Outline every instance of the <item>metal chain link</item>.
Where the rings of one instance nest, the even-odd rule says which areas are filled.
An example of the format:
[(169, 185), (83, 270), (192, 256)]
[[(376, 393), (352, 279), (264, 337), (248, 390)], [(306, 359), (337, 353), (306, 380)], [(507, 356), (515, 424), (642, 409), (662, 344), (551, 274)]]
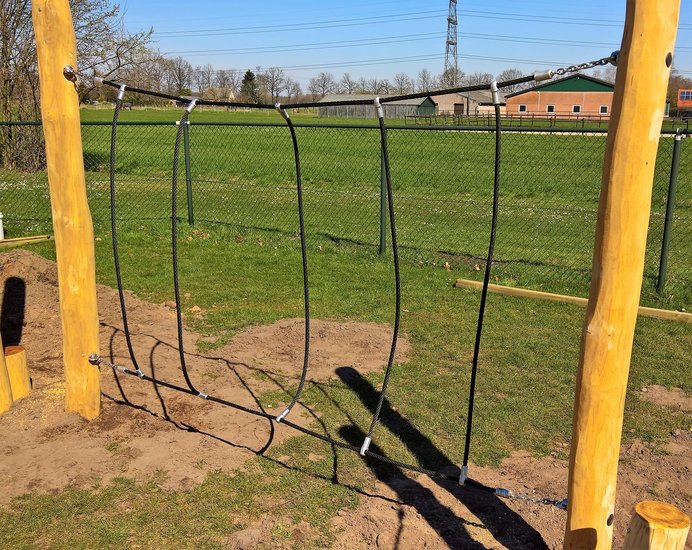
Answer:
[(559, 68), (550, 72), (554, 75), (562, 76), (566, 74), (574, 73), (596, 67), (610, 64), (615, 65), (617, 64), (617, 58), (619, 54), (619, 50), (614, 52), (609, 56), (596, 60), (560, 68)]
[(512, 491), (505, 489), (497, 489), (495, 494), (506, 499), (528, 502), (535, 504), (554, 506), (566, 511), (568, 503), (567, 499), (560, 500), (534, 496), (524, 494), (514, 493)]

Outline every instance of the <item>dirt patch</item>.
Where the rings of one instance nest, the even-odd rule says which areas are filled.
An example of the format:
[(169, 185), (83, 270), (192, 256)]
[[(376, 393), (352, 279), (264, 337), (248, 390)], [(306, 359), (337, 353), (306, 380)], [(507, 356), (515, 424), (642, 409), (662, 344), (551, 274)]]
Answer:
[[(125, 376), (103, 369), (103, 413), (91, 424), (62, 411), (64, 395), (56, 265), (26, 251), (0, 254), (0, 289), (4, 289), (2, 332), (26, 346), (35, 390), (0, 418), (0, 504), (19, 494), (57, 492), (69, 486), (84, 487), (119, 476), (149, 480), (158, 470), (166, 470), (168, 488), (193, 489), (213, 470), (232, 471), (272, 440), (277, 442), (296, 433), (280, 427), (273, 431), (268, 421)], [(561, 548), (566, 512), (528, 502), (504, 500), (447, 482), (438, 483), (425, 476), (411, 477), (374, 464), (372, 481), (364, 480), (362, 503), (356, 510), (341, 510), (331, 522), (341, 533), (334, 547), (340, 549), (369, 548)], [(238, 335), (224, 348), (208, 354), (196, 353), (196, 343), (206, 340), (186, 330), (184, 336), (190, 373), (198, 388), (248, 407), (258, 408), (256, 393), (268, 388), (278, 389), (270, 380), (294, 380), (301, 374), (304, 324), (292, 318), (269, 326), (253, 327)], [(671, 502), (688, 512), (692, 509), (692, 433), (685, 431), (673, 435), (660, 451), (638, 441), (622, 448), (615, 525), (615, 547), (620, 548), (633, 504), (642, 499), (653, 498)], [(313, 322), (311, 377), (318, 379), (338, 378), (337, 368), (349, 367), (361, 373), (382, 368), (388, 355), (391, 327), (373, 324)], [(184, 386), (176, 345), (175, 313), (169, 306), (148, 304), (127, 293), (130, 326), (140, 366), (145, 373)], [(502, 486), (527, 495), (563, 499), (567, 480), (567, 463), (554, 457), (538, 459), (519, 452), (503, 462), (499, 469), (471, 467), (473, 477), (491, 486)], [(116, 291), (98, 287), (101, 328), (101, 355), (114, 362), (129, 365)], [(281, 518), (267, 517), (233, 534), (227, 542), (230, 548), (254, 548), (281, 523)], [(650, 387), (641, 395), (659, 404), (690, 411), (685, 395)], [(314, 528), (300, 524), (291, 526), (289, 547), (297, 547), (314, 538)], [(292, 419), (309, 425), (306, 410), (299, 408), (292, 413)], [(330, 450), (321, 446), (307, 457), (319, 462)], [(399, 362), (405, 361), (408, 344), (401, 339)], [(283, 404), (278, 403), (267, 412), (280, 413)]]
[[(210, 470), (234, 470), (271, 440), (276, 443), (296, 433), (288, 429), (273, 430), (269, 421), (208, 402), (102, 368), (103, 413), (91, 424), (63, 411), (64, 392), (56, 264), (25, 250), (0, 254), (0, 289), (5, 289), (3, 304), (3, 332), (12, 343), (21, 342), (28, 354), (34, 391), (0, 418), (0, 469), (1, 503), (26, 492), (55, 492), (70, 486), (86, 486), (118, 476), (146, 479), (161, 469), (167, 473), (167, 488), (188, 489), (202, 482)], [(200, 390), (253, 409), (258, 409), (257, 394), (263, 390), (279, 388), (266, 380), (277, 379), (292, 381), (300, 376), (303, 362), (303, 320), (289, 319), (267, 326), (253, 327), (240, 334), (222, 349), (207, 354), (195, 353), (200, 336), (185, 330), (186, 361), (193, 383)], [(362, 373), (383, 368), (388, 356), (391, 327), (369, 323), (340, 323), (316, 320), (312, 324), (310, 378), (331, 379), (337, 367), (350, 366)], [(146, 303), (127, 292), (128, 316), (139, 366), (147, 374), (185, 387), (177, 352), (175, 312), (168, 306)], [(101, 356), (117, 364), (131, 366), (122, 327), (117, 291), (101, 285), (97, 288), (101, 327)], [(307, 426), (306, 412), (298, 406), (290, 418)], [(404, 361), (408, 343), (402, 337), (398, 361)], [(276, 403), (267, 413), (280, 414), (283, 403)]]
[[(555, 507), (520, 501), (501, 499), (447, 482), (436, 482), (426, 476), (411, 478), (389, 472), (378, 475), (373, 496), (364, 498), (362, 505), (354, 511), (341, 510), (332, 523), (343, 530), (335, 548), (342, 550), (377, 548), (426, 549), (468, 548), (517, 549), (561, 549), (567, 513)], [(667, 501), (690, 513), (692, 507), (692, 432), (688, 430), (670, 438), (664, 452), (638, 441), (625, 445), (621, 451), (615, 515), (614, 549), (621, 548), (634, 504), (649, 499)], [(474, 479), (493, 487), (501, 486), (531, 497), (562, 499), (567, 486), (568, 462), (551, 457), (537, 459), (525, 453), (515, 453), (496, 469), (471, 466), (470, 472)]]
[(687, 412), (692, 411), (692, 396), (688, 395), (680, 388), (669, 388), (658, 385), (650, 385), (642, 388), (640, 392), (640, 398), (656, 405), (679, 410)]

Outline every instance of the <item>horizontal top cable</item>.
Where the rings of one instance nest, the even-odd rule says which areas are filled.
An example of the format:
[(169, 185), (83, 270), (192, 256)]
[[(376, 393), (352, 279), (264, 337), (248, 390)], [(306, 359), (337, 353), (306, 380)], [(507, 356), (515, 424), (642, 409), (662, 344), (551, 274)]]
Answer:
[[(195, 99), (197, 105), (208, 106), (265, 109), (275, 109), (275, 105), (232, 101), (209, 100), (181, 96), (132, 87), (94, 76), (93, 80), (96, 85), (100, 84), (119, 89), (125, 88), (131, 92), (174, 101), (184, 104), (189, 104)], [(534, 81), (548, 80), (555, 76), (560, 76), (586, 69), (609, 64), (615, 65), (619, 52), (615, 51), (609, 56), (598, 60), (556, 69), (534, 73), (526, 76), (497, 83), (497, 88), (501, 89)], [(384, 104), (407, 100), (451, 94), (486, 90), (490, 91), (492, 82), (482, 84), (450, 88), (445, 89), (381, 97), (380, 102)], [(372, 105), (372, 99), (351, 99), (353, 100), (323, 101), (316, 101), (300, 103), (288, 103), (280, 105), (284, 109), (315, 107)], [(71, 67), (65, 67), (64, 72), (65, 78), (75, 82), (79, 74)]]

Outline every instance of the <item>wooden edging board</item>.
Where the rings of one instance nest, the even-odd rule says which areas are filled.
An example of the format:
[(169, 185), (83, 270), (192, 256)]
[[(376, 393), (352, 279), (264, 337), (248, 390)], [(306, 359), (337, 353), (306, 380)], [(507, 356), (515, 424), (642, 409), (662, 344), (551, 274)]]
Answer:
[[(491, 284), (488, 284), (488, 290), (502, 295), (523, 297), (568, 303), (584, 306), (588, 304), (588, 299), (585, 298), (538, 291), (528, 289)], [(688, 323), (692, 323), (692, 314), (685, 312), (639, 306), (638, 315), (661, 319), (678, 321)], [(458, 288), (478, 289), (482, 289), (482, 282), (463, 279), (457, 279), (454, 286)]]
[(36, 236), (22, 237), (12, 238), (0, 240), (0, 249), (2, 248), (16, 246), (38, 242), (42, 242), (46, 241), (51, 240), (51, 235), (38, 235)]

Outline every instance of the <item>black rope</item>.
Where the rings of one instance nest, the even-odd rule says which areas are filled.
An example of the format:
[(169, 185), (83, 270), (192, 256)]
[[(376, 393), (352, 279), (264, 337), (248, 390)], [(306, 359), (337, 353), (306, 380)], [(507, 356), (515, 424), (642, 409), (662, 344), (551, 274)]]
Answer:
[(195, 104), (190, 104), (183, 114), (179, 123), (175, 142), (173, 160), (172, 188), (171, 197), (172, 201), (171, 214), (171, 235), (173, 276), (175, 300), (177, 328), (178, 348), (181, 367), (185, 381), (191, 391), (198, 394), (200, 393), (193, 384), (189, 375), (186, 363), (185, 356), (183, 338), (183, 327), (182, 310), (180, 294), (178, 258), (177, 195), (178, 170), (180, 145), (183, 135), (184, 127), (187, 123), (191, 108)]
[(304, 354), (302, 371), (298, 387), (294, 396), (290, 403), (283, 412), (279, 415), (278, 419), (283, 420), (290, 412), (299, 400), (304, 389), (308, 371), (310, 351), (310, 309), (309, 286), (309, 274), (308, 270), (306, 236), (305, 228), (302, 183), (302, 177), (299, 148), (295, 129), (291, 119), (286, 112), (277, 103), (277, 109), (281, 112), (285, 119), (291, 135), (294, 155), (296, 175), (297, 201), (298, 206), (303, 279), (304, 307), (305, 330), (304, 337)]
[(117, 123), (122, 104), (122, 92), (124, 92), (124, 88), (122, 88), (116, 101), (113, 116), (111, 131), (110, 158), (109, 163), (110, 197), (111, 228), (114, 265), (121, 313), (128, 352), (131, 360), (137, 371), (140, 370), (135, 354), (131, 338), (126, 307), (119, 256), (119, 251), (117, 234), (116, 211), (115, 165), (116, 149)]
[[(377, 106), (382, 156), (384, 168), (388, 205), (395, 283), (395, 315), (392, 340), (387, 364), (380, 394), (374, 414), (366, 436), (368, 441), (372, 436), (379, 419), (385, 398), (394, 361), (396, 352), (400, 324), (401, 304), (401, 289), (400, 268), (393, 193), (389, 160), (387, 132), (382, 107)], [(365, 446), (367, 451), (367, 442)]]
[[(487, 90), (489, 86), (489, 82), (484, 84), (465, 86), (390, 96), (379, 98), (382, 104), (427, 97), (435, 97), (441, 95)], [(353, 99), (327, 102), (314, 101), (299, 103), (291, 103), (283, 104), (281, 108), (288, 109), (315, 107), (344, 106), (372, 105), (372, 99)], [(197, 99), (197, 105), (204, 106), (231, 107), (265, 109), (275, 109), (273, 105), (244, 102)], [(188, 104), (191, 98), (127, 86), (130, 92), (175, 101), (182, 104)], [(534, 81), (534, 74), (501, 82), (496, 85), (500, 89)], [(111, 87), (120, 88), (122, 84), (108, 80), (100, 80), (102, 84)]]
[(500, 106), (496, 102), (495, 107), (495, 155), (492, 214), (489, 246), (485, 266), (485, 270), (478, 316), (472, 364), (466, 434), (462, 467), (468, 467), (473, 421), (474, 405), (479, 356), (488, 288), (495, 244), (498, 213), (500, 184), (501, 138), (501, 129)]

